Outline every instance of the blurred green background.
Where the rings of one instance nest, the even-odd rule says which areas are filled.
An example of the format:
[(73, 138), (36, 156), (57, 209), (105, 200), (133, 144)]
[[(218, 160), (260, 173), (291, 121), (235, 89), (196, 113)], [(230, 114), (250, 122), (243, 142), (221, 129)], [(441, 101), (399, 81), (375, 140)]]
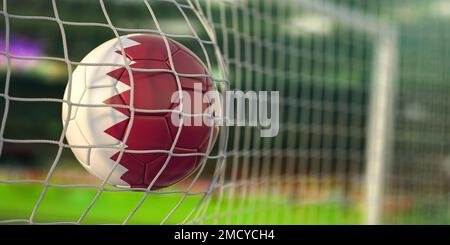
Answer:
[[(366, 150), (366, 132), (376, 38), (347, 24), (340, 23), (319, 11), (311, 11), (295, 1), (248, 0), (162, 1), (149, 1), (163, 32), (175, 35), (192, 35), (185, 18), (189, 20), (201, 40), (209, 40), (208, 34), (192, 7), (183, 8), (184, 17), (176, 6), (195, 6), (211, 25), (228, 70), (231, 89), (256, 90), (279, 90), (282, 98), (281, 111), (282, 129), (276, 139), (257, 139), (257, 129), (231, 128), (225, 180), (231, 183), (251, 177), (253, 172), (260, 179), (278, 177), (272, 170), (280, 169), (279, 176), (286, 176), (289, 162), (295, 163), (294, 179), (276, 184), (275, 193), (266, 194), (263, 188), (248, 186), (244, 188), (253, 196), (234, 187), (213, 195), (204, 211), (195, 208), (202, 200), (202, 195), (191, 195), (177, 207), (184, 194), (151, 194), (129, 223), (160, 223), (174, 209), (168, 223), (182, 223), (191, 211), (205, 218), (194, 222), (217, 223), (347, 224), (364, 223), (364, 182)], [(449, 199), (450, 167), (450, 111), (448, 98), (450, 91), (450, 1), (396, 0), (329, 0), (324, 3), (340, 7), (333, 10), (339, 12), (342, 8), (395, 27), (398, 32), (398, 66), (393, 157), (385, 187), (383, 223), (434, 224), (450, 223)], [(5, 113), (5, 97), (30, 98), (62, 98), (67, 81), (67, 63), (53, 59), (36, 60), (12, 58), (7, 95), (5, 91), (6, 72), (5, 41), (7, 26), (9, 31), (10, 55), (64, 58), (63, 44), (52, 1), (15, 0), (6, 2), (0, 20), (0, 77), (0, 116)], [(78, 63), (91, 49), (114, 37), (98, 1), (76, 0), (56, 0), (56, 8), (63, 25), (69, 60)], [(62, 131), (61, 103), (10, 100), (7, 115), (1, 119), (4, 126), (3, 139), (29, 139), (58, 140)], [(38, 143), (15, 143), (3, 141), (0, 163), (0, 180), (44, 180), (58, 149), (57, 145)], [(35, 218), (36, 222), (77, 221), (97, 192), (94, 188), (59, 188), (55, 186), (49, 189)], [(0, 220), (21, 219), (28, 220), (42, 190), (42, 183), (24, 184), (0, 182)], [(135, 32), (129, 29), (155, 30), (156, 25), (143, 1), (104, 1), (108, 15), (121, 36)], [(106, 191), (81, 223), (121, 223), (144, 194), (139, 192), (112, 192)], [(65, 148), (51, 184), (100, 184), (80, 167), (69, 149)], [(208, 186), (216, 164), (207, 164), (204, 174), (194, 189), (203, 190)], [(197, 39), (173, 36), (178, 40), (205, 60)], [(229, 173), (234, 165), (242, 173), (237, 177)], [(168, 190), (187, 189), (187, 181)], [(220, 76), (215, 62), (212, 67), (214, 76)], [(75, 23), (98, 23), (103, 26), (79, 25)], [(214, 57), (213, 47), (209, 45), (208, 56)], [(259, 152), (269, 152), (269, 158), (263, 158)], [(251, 134), (249, 142), (239, 135)], [(21, 17), (42, 16), (37, 20)]]

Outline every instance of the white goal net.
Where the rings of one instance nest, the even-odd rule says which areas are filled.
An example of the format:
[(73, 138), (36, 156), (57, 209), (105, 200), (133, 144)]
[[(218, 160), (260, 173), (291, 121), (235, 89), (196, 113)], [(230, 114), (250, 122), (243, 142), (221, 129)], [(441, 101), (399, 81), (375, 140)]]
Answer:
[[(0, 223), (61, 224), (393, 224), (449, 223), (450, 140), (449, 79), (450, 0), (198, 0), (78, 0), (14, 1), (2, 0), (0, 24)], [(71, 103), (63, 98), (66, 85), (70, 84), (76, 67), (113, 66), (107, 63), (88, 64), (81, 61), (92, 50), (107, 40), (134, 33), (152, 34), (177, 41), (195, 53), (205, 64), (216, 87), (222, 94), (229, 90), (254, 91), (279, 91), (279, 133), (274, 137), (260, 137), (261, 127), (221, 126), (217, 140), (193, 174), (175, 185), (163, 189), (118, 187), (95, 177), (84, 170), (71, 150), (105, 148), (105, 145), (88, 144), (83, 146), (70, 144), (66, 140), (67, 123), (61, 121), (62, 104), (72, 107), (96, 107), (105, 105)], [(170, 149), (167, 156), (182, 157)], [(118, 65), (130, 69), (127, 62)], [(119, 146), (121, 152), (127, 151), (124, 146)]]

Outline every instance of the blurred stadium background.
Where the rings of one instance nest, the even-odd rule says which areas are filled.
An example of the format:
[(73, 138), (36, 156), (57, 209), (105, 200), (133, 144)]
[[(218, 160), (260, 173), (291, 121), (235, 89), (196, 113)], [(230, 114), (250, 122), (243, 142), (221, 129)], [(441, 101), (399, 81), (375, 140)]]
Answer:
[[(0, 120), (0, 223), (60, 223), (102, 224), (106, 223), (157, 224), (450, 224), (450, 0), (129, 0), (115, 1), (63, 0), (2, 0), (0, 24)], [(190, 48), (198, 54), (202, 53), (198, 40), (215, 40), (227, 70), (226, 74), (231, 90), (279, 90), (281, 97), (281, 130), (276, 138), (260, 138), (258, 128), (231, 127), (218, 144), (225, 147), (224, 158), (208, 160), (197, 179), (191, 178), (171, 188), (150, 192), (142, 205), (135, 209), (145, 193), (134, 191), (125, 191), (109, 186), (100, 189), (101, 182), (86, 172), (75, 159), (69, 147), (57, 145), (63, 128), (61, 121), (61, 101), (68, 78), (68, 65), (73, 67), (92, 49), (115, 36), (107, 20), (107, 15), (120, 35), (156, 30), (155, 20), (148, 11), (150, 7), (163, 31)], [(213, 73), (222, 77), (219, 67), (213, 67)]]

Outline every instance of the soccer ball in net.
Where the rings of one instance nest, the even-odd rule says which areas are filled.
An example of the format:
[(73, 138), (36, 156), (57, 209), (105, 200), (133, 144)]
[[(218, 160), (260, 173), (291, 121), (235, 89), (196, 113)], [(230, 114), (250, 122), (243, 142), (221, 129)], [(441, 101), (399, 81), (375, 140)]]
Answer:
[[(149, 34), (134, 34), (110, 40), (102, 44), (89, 53), (75, 70), (65, 92), (62, 117), (67, 129), (66, 134), (68, 143), (79, 162), (92, 174), (113, 185), (135, 188), (146, 188), (157, 189), (172, 185), (182, 180), (195, 171), (213, 146), (218, 134), (218, 127), (213, 124), (207, 124), (187, 126), (183, 124), (175, 125), (171, 119), (174, 113), (181, 115), (188, 114), (187, 119), (192, 116), (193, 104), (183, 106), (183, 113), (176, 111), (184, 101), (173, 102), (173, 95), (180, 92), (193, 96), (196, 92), (204, 95), (209, 91), (217, 91), (207, 69), (200, 59), (186, 47), (171, 39)], [(202, 99), (202, 112), (211, 106), (212, 102)]]

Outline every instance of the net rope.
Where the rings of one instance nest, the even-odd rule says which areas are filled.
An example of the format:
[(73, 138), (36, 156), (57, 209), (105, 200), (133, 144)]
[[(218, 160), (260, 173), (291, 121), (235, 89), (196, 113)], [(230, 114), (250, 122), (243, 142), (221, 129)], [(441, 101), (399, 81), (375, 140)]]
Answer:
[[(235, 127), (229, 152), (226, 148), (227, 136), (221, 143), (222, 152), (215, 156), (206, 154), (206, 159), (216, 160), (217, 165), (208, 188), (202, 191), (191, 192), (191, 188), (196, 183), (204, 168), (204, 162), (186, 190), (149, 191), (154, 182), (146, 189), (138, 189), (144, 191), (142, 198), (128, 215), (123, 224), (128, 222), (150, 195), (159, 194), (179, 193), (183, 195), (180, 200), (160, 223), (165, 223), (189, 195), (200, 195), (201, 199), (192, 211), (187, 214), (182, 223), (201, 224), (211, 219), (216, 223), (242, 223), (245, 213), (251, 211), (247, 223), (269, 223), (278, 221), (280, 214), (275, 211), (263, 216), (263, 211), (276, 210), (289, 202), (275, 201), (281, 191), (293, 192), (293, 185), (300, 178), (295, 175), (298, 159), (305, 146), (301, 144), (300, 132), (324, 129), (314, 129), (312, 125), (302, 129), (297, 121), (305, 102), (299, 99), (297, 81), (303, 74), (297, 70), (299, 56), (308, 55), (314, 60), (326, 59), (320, 48), (307, 54), (306, 48), (298, 49), (299, 36), (278, 34), (283, 28), (277, 30), (276, 26), (289, 27), (288, 18), (285, 17), (289, 10), (292, 15), (300, 10), (300, 6), (284, 0), (279, 4), (269, 1), (251, 3), (247, 1), (218, 1), (220, 16), (219, 22), (213, 14), (210, 7), (214, 1), (201, 2), (188, 0), (184, 3), (168, 0), (181, 14), (193, 35), (171, 35), (163, 31), (149, 1), (143, 1), (156, 27), (155, 30), (127, 28), (120, 28), (113, 25), (104, 1), (99, 1), (106, 23), (64, 21), (59, 17), (57, 2), (52, 0), (54, 17), (15, 15), (8, 13), (7, 1), (3, 0), (3, 13), (7, 28), (5, 40), (9, 40), (8, 23), (9, 19), (46, 20), (56, 22), (60, 30), (65, 57), (25, 57), (9, 55), (7, 41), (4, 55), (9, 59), (28, 59), (61, 61), (67, 64), (69, 88), (71, 81), (72, 65), (84, 66), (97, 65), (118, 65), (116, 64), (84, 64), (69, 59), (64, 26), (92, 26), (109, 28), (118, 39), (120, 32), (130, 33), (137, 32), (158, 34), (164, 38), (187, 38), (195, 40), (202, 47), (208, 68), (212, 68), (209, 57), (204, 45), (217, 45), (219, 41), (225, 64), (233, 71), (233, 87), (240, 89), (251, 89), (253, 78), (257, 86), (255, 90), (279, 90), (285, 88), (292, 93), (285, 96), (281, 103), (281, 115), (288, 114), (290, 119), (283, 119), (280, 126), (282, 134), (274, 139), (260, 139), (258, 133), (255, 129)], [(8, 180), (1, 183), (38, 183), (43, 185), (43, 190), (28, 220), (21, 220), (30, 223), (36, 223), (35, 218), (48, 188), (90, 188), (97, 189), (97, 193), (77, 221), (72, 223), (80, 224), (105, 191), (126, 191), (134, 188), (107, 188), (107, 180), (117, 165), (123, 153), (128, 151), (122, 146), (116, 146), (120, 151), (120, 156), (106, 179), (99, 185), (85, 185), (51, 184), (52, 175), (59, 162), (63, 148), (84, 147), (101, 147), (110, 148), (110, 145), (75, 146), (64, 143), (66, 124), (58, 141), (46, 140), (27, 140), (9, 139), (2, 136), (2, 142), (11, 143), (54, 144), (58, 146), (58, 152), (45, 180)], [(107, 105), (93, 105), (79, 104), (59, 99), (45, 98), (22, 98), (9, 96), (7, 87), (10, 81), (8, 75), (3, 96), (5, 100), (5, 111), (1, 129), (3, 133), (8, 112), (9, 101), (67, 103), (69, 107), (76, 106), (102, 107)], [(193, 10), (199, 19), (209, 23), (215, 28), (210, 28), (211, 40), (202, 40), (197, 34), (184, 10)], [(172, 156), (184, 156), (173, 152), (180, 130), (177, 135), (169, 151), (146, 151), (144, 152), (167, 153), (169, 156), (159, 174), (163, 171)], [(218, 203), (212, 215), (208, 215), (209, 204), (215, 193), (218, 193)], [(169, 70), (147, 69), (135, 69), (149, 72), (162, 71), (174, 74), (179, 84), (179, 75), (173, 68)], [(147, 113), (169, 112), (180, 113), (182, 117), (200, 115), (187, 115), (181, 111), (165, 110), (141, 110)], [(318, 162), (311, 171), (317, 173), (326, 171), (321, 165), (328, 166), (330, 164)], [(316, 88), (311, 94), (302, 94), (303, 98), (318, 96), (324, 91)], [(313, 122), (322, 120), (318, 110), (312, 116)], [(222, 40), (213, 40), (216, 29), (221, 32)], [(252, 200), (248, 197), (262, 194), (262, 201)], [(284, 212), (282, 219), (289, 223), (289, 215)], [(140, 111), (131, 106), (131, 121), (135, 112)], [(314, 136), (312, 145), (320, 144), (318, 138)], [(284, 170), (283, 159), (288, 159), (288, 167)], [(230, 43), (234, 43), (234, 50), (228, 50)], [(289, 113), (283, 113), (285, 106), (289, 106)], [(132, 71), (124, 59), (125, 69)], [(287, 140), (291, 149), (284, 149)], [(306, 154), (310, 155), (314, 154), (310, 148)], [(2, 222), (16, 222), (19, 220), (7, 220)], [(321, 111), (324, 106), (315, 104)], [(131, 130), (127, 129), (124, 141)], [(222, 204), (227, 212), (222, 214)], [(277, 36), (273, 41), (267, 37)], [(7, 74), (11, 73), (9, 62)], [(228, 80), (212, 78), (216, 81)], [(251, 22), (250, 18), (260, 20)], [(231, 22), (226, 19), (230, 14)], [(133, 92), (133, 81), (130, 88)], [(291, 184), (283, 186), (283, 182)], [(324, 82), (319, 79), (316, 83)], [(108, 105), (120, 107), (122, 105)], [(289, 132), (287, 137), (284, 132)]]
[[(179, 77), (205, 77), (205, 74), (183, 74), (177, 73), (172, 65), (171, 70), (161, 69), (147, 69), (131, 68), (126, 60), (122, 43), (119, 37), (119, 31), (132, 33), (134, 32), (159, 34), (164, 39), (170, 62), (173, 63), (167, 38), (190, 38), (196, 40), (201, 46), (206, 58), (206, 65), (211, 71), (211, 63), (204, 45), (216, 44), (209, 40), (201, 40), (184, 12), (184, 9), (196, 9), (190, 0), (187, 5), (179, 4), (175, 1), (166, 1), (174, 4), (189, 25), (193, 35), (171, 35), (163, 32), (149, 2), (143, 1), (148, 9), (149, 14), (156, 25), (157, 30), (116, 28), (112, 23), (103, 0), (98, 1), (108, 24), (96, 23), (66, 22), (60, 19), (56, 1), (51, 1), (55, 17), (12, 15), (8, 13), (7, 1), (4, 0), (2, 13), (6, 21), (5, 44), (5, 51), (1, 54), (7, 57), (7, 74), (5, 92), (1, 95), (5, 100), (5, 109), (1, 127), (2, 137), (1, 144), (10, 143), (54, 144), (58, 146), (58, 152), (45, 180), (1, 180), (1, 183), (16, 184), (43, 184), (43, 190), (37, 201), (29, 219), (25, 220), (20, 219), (6, 220), (1, 220), (2, 223), (11, 223), (22, 222), (38, 224), (34, 219), (49, 187), (66, 188), (91, 188), (99, 190), (95, 196), (76, 222), (50, 222), (59, 224), (66, 223), (80, 224), (104, 191), (124, 191), (137, 190), (144, 191), (143, 197), (122, 223), (126, 224), (144, 202), (150, 194), (167, 194), (180, 193), (184, 195), (173, 210), (177, 208), (188, 195), (209, 195), (209, 190), (193, 192), (190, 190), (202, 172), (206, 158), (219, 161), (224, 158), (224, 154), (212, 156), (204, 153), (198, 153), (178, 154), (173, 152), (183, 125), (184, 116), (194, 117), (198, 116), (211, 118), (215, 120), (222, 120), (209, 114), (188, 114), (183, 111), (182, 91)], [(111, 148), (111, 145), (99, 145), (79, 146), (69, 145), (64, 143), (67, 124), (64, 124), (60, 139), (56, 141), (48, 140), (28, 140), (10, 139), (3, 137), (10, 101), (39, 102), (66, 103), (70, 111), (73, 106), (84, 107), (104, 107), (105, 105), (95, 104), (78, 104), (70, 101), (71, 90), (69, 89), (67, 100), (47, 98), (21, 98), (8, 95), (11, 70), (11, 59), (38, 60), (48, 60), (61, 61), (67, 64), (69, 88), (71, 88), (72, 72), (72, 65), (85, 66), (124, 66), (130, 74), (134, 71), (156, 72), (160, 71), (172, 73), (176, 78), (181, 103), (179, 110), (146, 110), (133, 108), (133, 91), (131, 95), (131, 106), (117, 105), (106, 105), (111, 107), (127, 108), (131, 110), (130, 122), (131, 126), (135, 112), (156, 113), (167, 112), (178, 113), (181, 117), (179, 128), (171, 147), (169, 151), (165, 150), (155, 150), (137, 151), (141, 153), (165, 153), (169, 156), (148, 188), (110, 188), (106, 187), (108, 180), (121, 158), (124, 152), (137, 152), (126, 150), (123, 145), (119, 146), (120, 154), (114, 165), (101, 185), (88, 185), (50, 184), (53, 173), (59, 162), (63, 148), (96, 148), (100, 147)], [(87, 64), (71, 61), (68, 56), (65, 30), (64, 25), (93, 26), (106, 27), (112, 30), (117, 39), (123, 55), (124, 64), (109, 64), (105, 63)], [(47, 20), (56, 22), (60, 29), (65, 57), (37, 57), (10, 55), (9, 50), (9, 21), (11, 19)], [(150, 189), (167, 166), (172, 156), (194, 156), (199, 155), (206, 157), (192, 182), (186, 190), (152, 191)], [(129, 126), (124, 137), (125, 143), (130, 132)], [(170, 217), (172, 211), (163, 219), (162, 224)], [(211, 136), (209, 138), (207, 150), (211, 148)], [(134, 89), (132, 74), (131, 76), (131, 92)], [(217, 78), (213, 78), (217, 83)]]

